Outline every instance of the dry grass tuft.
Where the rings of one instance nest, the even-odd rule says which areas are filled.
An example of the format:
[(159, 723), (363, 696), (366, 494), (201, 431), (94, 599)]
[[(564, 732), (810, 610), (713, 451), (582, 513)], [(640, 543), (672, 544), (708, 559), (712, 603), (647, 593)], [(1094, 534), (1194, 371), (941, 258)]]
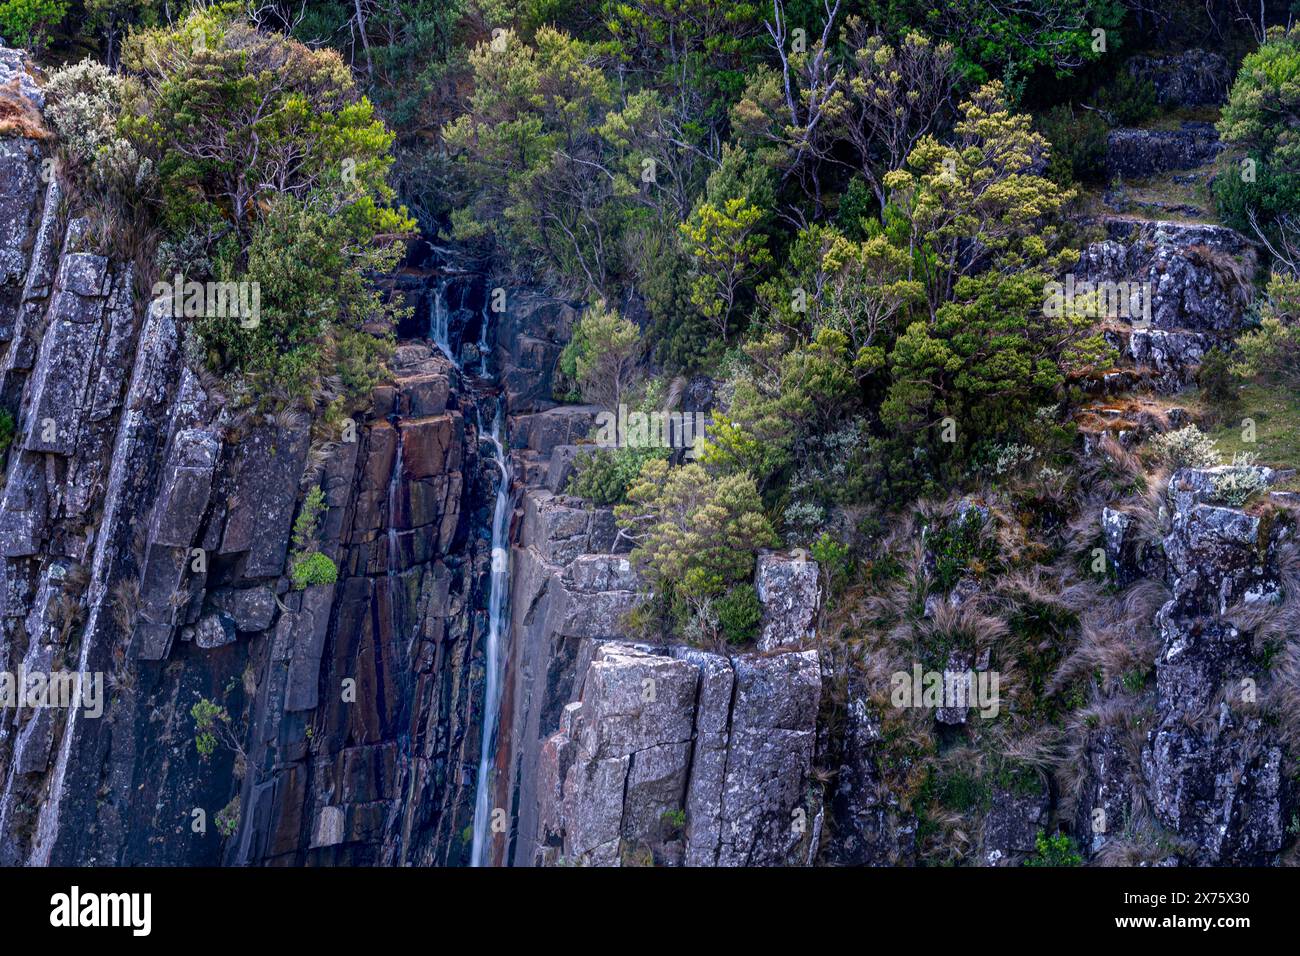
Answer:
[(30, 99), (20, 91), (19, 78), (15, 77), (8, 82), (0, 86), (0, 136), (16, 136), (39, 141), (47, 141), (53, 139), (53, 133), (46, 127), (42, 116)]

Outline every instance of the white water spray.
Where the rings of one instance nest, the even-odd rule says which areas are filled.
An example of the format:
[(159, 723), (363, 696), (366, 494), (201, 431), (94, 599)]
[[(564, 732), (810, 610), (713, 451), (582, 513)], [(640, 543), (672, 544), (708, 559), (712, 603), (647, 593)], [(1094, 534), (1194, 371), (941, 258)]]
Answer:
[(397, 509), (402, 479), (403, 463), (403, 444), (399, 431), (396, 440), (396, 448), (394, 466), (390, 478), (387, 494), (388, 525), (387, 532), (387, 572), (390, 577), (396, 573), (400, 559), (400, 544), (397, 526)]
[(489, 331), (490, 325), (488, 308), (486, 302), (481, 313), (482, 318), (478, 345), (480, 356), (480, 375), (486, 379), (488, 375)]
[(440, 278), (435, 289), (430, 314), (430, 327), (429, 336), (449, 360), (459, 368), (459, 364), (450, 344), (449, 331), (450, 310), (447, 305), (446, 296), (447, 278)]
[(490, 432), (484, 434), (480, 412), (479, 434), (491, 443), (499, 475), (499, 483), (494, 506), (491, 536), (491, 566), (488, 608), (489, 622), (486, 649), (486, 673), (480, 759), (477, 777), (471, 864), (476, 867), (486, 865), (491, 816), (489, 795), (501, 693), (501, 645), (509, 586), (509, 519), (512, 508), (510, 490), (511, 478), (509, 462), (501, 441), (502, 411), (498, 406)]

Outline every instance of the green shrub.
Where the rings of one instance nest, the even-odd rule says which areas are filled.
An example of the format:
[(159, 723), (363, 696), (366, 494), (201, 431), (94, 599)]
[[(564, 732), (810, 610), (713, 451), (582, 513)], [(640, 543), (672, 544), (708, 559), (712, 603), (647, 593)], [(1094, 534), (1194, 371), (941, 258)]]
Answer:
[(292, 528), (292, 546), (294, 551), (304, 554), (314, 548), (318, 525), (325, 508), (324, 491), (318, 486), (314, 486), (307, 493)]
[(832, 587), (837, 587), (848, 575), (852, 568), (849, 545), (824, 532), (812, 545), (810, 549), (811, 556), (817, 562)]
[(1291, 388), (1300, 387), (1300, 279), (1281, 273), (1274, 273), (1269, 281), (1267, 298), (1260, 307), (1260, 325), (1239, 337), (1232, 367), (1232, 373), (1280, 383)]
[(576, 386), (583, 401), (615, 411), (638, 378), (638, 361), (643, 349), (639, 327), (599, 300), (585, 311), (572, 336), (559, 356), (558, 366), (568, 381)]
[[(1252, 211), (1261, 233), (1276, 240), (1275, 222), (1279, 217), (1300, 212), (1300, 139), (1295, 132), (1300, 120), (1300, 24), (1287, 30), (1278, 27), (1270, 28), (1266, 42), (1243, 60), (1217, 126), (1224, 142), (1240, 149), (1243, 155), (1231, 157), (1213, 185), (1220, 215), (1230, 226), (1250, 228)], [(1248, 166), (1237, 165), (1242, 159), (1249, 160)]]
[(241, 815), (241, 804), (239, 795), (236, 796), (218, 812), (214, 819), (215, 824), (218, 832), (223, 838), (228, 839), (234, 836), (238, 828)]
[[(334, 50), (309, 48), (285, 37), (257, 30), (226, 5), (194, 11), (175, 24), (133, 32), (123, 47), (122, 63), (132, 78), (130, 103), (120, 113), (117, 128), (158, 173), (155, 202), (174, 262), (161, 261), (164, 284), (181, 271), (183, 281), (241, 283), (241, 300), (257, 302), (253, 316), (224, 314), (210, 302), (195, 315), (187, 310), (207, 364), (225, 376), (246, 379), (263, 404), (312, 406), (344, 399), (355, 404), (368, 400), (366, 365), (379, 365), (401, 306), (376, 294), (369, 276), (386, 273), (401, 256), (401, 244), (390, 241), (413, 228), (387, 180), (393, 138), (369, 101), (359, 95), (346, 65)], [(360, 347), (354, 336), (380, 330), (372, 347)]]
[(1107, 176), (1105, 165), (1108, 129), (1107, 124), (1097, 113), (1061, 103), (1036, 118), (1036, 127), (1052, 145), (1052, 151), (1045, 173), (1053, 182), (1065, 187), (1077, 182), (1102, 182)]
[(0, 456), (4, 455), (12, 443), (16, 434), (16, 423), (12, 414), (6, 409), (0, 409)]
[(964, 514), (956, 515), (933, 529), (927, 529), (924, 539), (926, 548), (935, 556), (933, 582), (935, 590), (940, 593), (948, 592), (967, 571), (979, 569), (995, 557), (995, 547), (984, 535), (985, 516), (977, 509), (971, 506)]
[(191, 715), (195, 723), (195, 739), (196, 749), (202, 758), (206, 759), (215, 752), (219, 743), (218, 735), (223, 725), (229, 726), (230, 716), (225, 708), (206, 698), (202, 698), (191, 707)]
[(0, 6), (0, 32), (10, 45), (28, 48), (38, 52), (44, 48), (49, 31), (60, 23), (67, 12), (68, 4), (65, 0), (5, 0)]
[(290, 575), (295, 589), (302, 590), (310, 586), (336, 583), (338, 575), (338, 568), (334, 561), (318, 550), (317, 533), (319, 522), (326, 506), (322, 489), (317, 485), (308, 491), (293, 526), (293, 550), (290, 557)]
[(715, 602), (714, 607), (722, 634), (730, 644), (737, 645), (748, 643), (757, 637), (762, 615), (762, 605), (752, 584), (741, 584), (734, 587)]
[(1196, 381), (1203, 397), (1216, 411), (1227, 411), (1236, 406), (1239, 400), (1239, 380), (1233, 369), (1233, 362), (1223, 350), (1216, 347), (1206, 354), (1196, 374)]
[(566, 489), (567, 493), (580, 497), (600, 506), (623, 504), (626, 500), (628, 490), (639, 474), (646, 461), (668, 458), (668, 449), (623, 447), (619, 448), (600, 448), (578, 458)]
[(1095, 106), (1106, 114), (1114, 124), (1122, 126), (1136, 126), (1155, 115), (1157, 106), (1155, 86), (1148, 80), (1136, 78), (1126, 70), (1122, 70), (1107, 84), (1099, 90), (1095, 100)]
[(335, 584), (338, 577), (338, 567), (332, 559), (319, 551), (315, 551), (293, 562), (291, 569), (291, 578), (295, 589), (302, 590), (310, 586)]
[(1040, 830), (1036, 838), (1036, 856), (1031, 857), (1024, 862), (1024, 866), (1039, 867), (1070, 867), (1082, 865), (1083, 860), (1071, 838), (1063, 833), (1050, 837)]
[(57, 133), (60, 142), (70, 155), (86, 163), (92, 162), (98, 151), (116, 137), (117, 118), (122, 107), (124, 79), (96, 61), (88, 59), (53, 71), (48, 77), (45, 88), (47, 100), (45, 115)]
[(666, 460), (648, 461), (628, 492), (628, 503), (615, 509), (621, 527), (634, 533), (637, 544), (631, 555), (659, 600), (671, 606), (703, 598), (718, 598), (736, 585), (752, 579), (757, 549), (777, 546), (778, 540), (764, 511), (753, 478), (739, 473), (715, 478), (697, 463), (672, 468)]
[(686, 814), (684, 809), (678, 808), (664, 811), (661, 815), (661, 819), (672, 831), (679, 832), (685, 828), (686, 822)]

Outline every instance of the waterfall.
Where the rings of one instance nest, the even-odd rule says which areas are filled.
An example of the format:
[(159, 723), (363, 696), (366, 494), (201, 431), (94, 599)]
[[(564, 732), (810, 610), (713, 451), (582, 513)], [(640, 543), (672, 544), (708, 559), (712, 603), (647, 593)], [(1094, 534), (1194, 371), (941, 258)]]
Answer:
[(480, 356), (480, 375), (486, 379), (488, 375), (489, 329), (489, 311), (486, 302), (481, 313), (482, 317), (480, 331), (480, 336), (478, 345)]
[(450, 342), (449, 322), (450, 314), (446, 299), (447, 278), (440, 278), (435, 289), (430, 315), (430, 327), (429, 336), (444, 354), (450, 360), (459, 367), (459, 363), (452, 349)]
[(403, 447), (400, 432), (397, 432), (394, 466), (391, 474), (387, 492), (387, 572), (390, 577), (396, 573), (400, 562), (400, 546), (397, 525), (397, 509), (402, 479), (403, 459)]
[(486, 673), (480, 759), (477, 778), (473, 825), (472, 866), (485, 866), (491, 819), (489, 791), (501, 694), (501, 646), (509, 587), (509, 519), (512, 508), (510, 491), (511, 477), (509, 464), (501, 439), (503, 410), (498, 406), (490, 432), (484, 435), (480, 413), (479, 434), (490, 442), (499, 476), (491, 529), (491, 565), (488, 607), (489, 621), (486, 650)]

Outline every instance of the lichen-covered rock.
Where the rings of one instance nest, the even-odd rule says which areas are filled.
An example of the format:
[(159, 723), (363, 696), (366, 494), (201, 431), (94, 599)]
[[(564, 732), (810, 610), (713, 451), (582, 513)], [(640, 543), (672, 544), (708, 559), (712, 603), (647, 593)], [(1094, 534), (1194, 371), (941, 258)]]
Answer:
[[(1243, 469), (1180, 469), (1169, 482), (1170, 531), (1164, 543), (1173, 595), (1156, 617), (1162, 647), (1156, 663), (1156, 724), (1141, 758), (1151, 806), (1158, 821), (1189, 843), (1192, 863), (1257, 865), (1271, 861), (1282, 845), (1291, 799), (1282, 765), (1282, 750), (1273, 730), (1254, 711), (1254, 687), (1259, 671), (1248, 632), (1241, 631), (1228, 615), (1230, 609), (1272, 599), (1278, 592), (1277, 548), (1292, 534), (1287, 522), (1217, 503), (1222, 477)], [(1269, 469), (1253, 469), (1264, 484), (1274, 477)]]
[(237, 638), (236, 629), (232, 620), (224, 615), (216, 614), (210, 614), (203, 617), (195, 627), (193, 636), (195, 644), (199, 647), (206, 649), (218, 648), (234, 642)]
[(288, 548), (290, 527), (297, 498), (298, 486), (309, 444), (308, 429), (304, 423), (287, 428), (265, 425), (256, 428), (238, 444), (236, 451), (235, 481), (220, 547), (221, 554), (247, 554), (244, 574), (250, 578), (278, 576), (283, 569)]
[(1206, 354), (1216, 347), (1226, 347), (1230, 336), (1244, 326), (1246, 309), (1251, 300), (1258, 251), (1237, 231), (1220, 226), (1108, 217), (1101, 220), (1109, 237), (1086, 247), (1072, 273), (1076, 283), (1118, 283), (1120, 289), (1133, 293), (1131, 309), (1112, 317), (1105, 330), (1106, 338), (1135, 369), (1125, 368), (1112, 372), (1104, 383), (1106, 392), (1126, 391), (1142, 385), (1170, 393), (1190, 383)]
[(1026, 855), (1035, 850), (1037, 834), (1046, 831), (1051, 809), (1051, 801), (1047, 788), (1037, 780), (1018, 787), (995, 787), (991, 797), (989, 811), (984, 821), (983, 838), (983, 862), (989, 866), (1002, 866), (1015, 865)]
[(811, 764), (821, 683), (815, 652), (728, 658), (680, 648), (669, 656), (628, 644), (608, 643), (595, 647), (578, 701), (566, 708), (559, 731), (543, 743), (538, 789), (538, 861), (597, 865), (635, 865), (642, 862), (701, 865), (789, 865), (807, 862), (814, 848), (804, 790)]
[(617, 415), (617, 409), (604, 409), (594, 406), (562, 406), (538, 413), (518, 416), (511, 420), (509, 436), (512, 446), (524, 446), (536, 452), (540, 457), (549, 457), (558, 446), (575, 444), (589, 438), (596, 425), (598, 415), (605, 411)]
[(1162, 578), (1164, 573), (1164, 553), (1157, 541), (1148, 541), (1143, 539), (1138, 518), (1123, 510), (1106, 507), (1102, 509), (1101, 522), (1107, 564), (1118, 587), (1126, 587), (1143, 577)]
[(1135, 766), (1128, 740), (1129, 729), (1117, 724), (1091, 730), (1081, 748), (1083, 762), (1080, 790), (1076, 797), (1073, 829), (1078, 844), (1086, 856), (1099, 854), (1109, 841), (1124, 838), (1138, 818), (1138, 813), (1144, 799), (1144, 786), (1139, 767)]
[(276, 599), (272, 590), (266, 586), (240, 589), (225, 589), (212, 592), (210, 596), (211, 603), (230, 618), (238, 630), (249, 632), (266, 630), (271, 624), (276, 611)]
[(816, 562), (799, 555), (785, 555), (770, 551), (762, 551), (758, 556), (755, 581), (756, 590), (763, 609), (758, 645), (762, 652), (788, 646), (798, 646), (812, 638), (819, 602), (819, 567)]

